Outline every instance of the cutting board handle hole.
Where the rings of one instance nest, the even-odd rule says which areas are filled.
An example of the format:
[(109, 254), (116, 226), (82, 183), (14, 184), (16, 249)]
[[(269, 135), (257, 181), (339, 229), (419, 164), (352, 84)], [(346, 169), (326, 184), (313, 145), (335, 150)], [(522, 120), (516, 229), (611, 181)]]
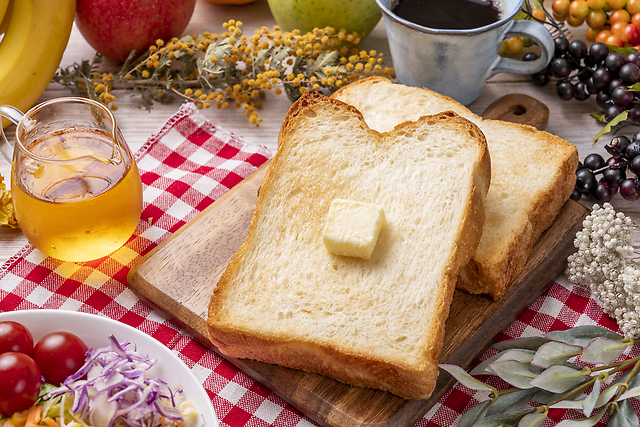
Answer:
[(523, 115), (527, 112), (527, 108), (522, 105), (518, 104), (519, 105), (514, 105), (509, 108), (511, 109), (509, 109), (511, 113), (518, 116)]

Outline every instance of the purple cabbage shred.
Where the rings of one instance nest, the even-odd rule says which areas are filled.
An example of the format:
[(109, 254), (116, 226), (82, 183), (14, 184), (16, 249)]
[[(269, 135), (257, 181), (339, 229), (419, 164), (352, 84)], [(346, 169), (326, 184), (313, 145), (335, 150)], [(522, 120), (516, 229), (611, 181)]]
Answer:
[(47, 397), (52, 397), (65, 393), (72, 393), (74, 398), (71, 412), (83, 419), (88, 418), (94, 427), (113, 427), (117, 419), (132, 427), (146, 427), (159, 425), (160, 415), (171, 421), (181, 421), (182, 417), (176, 406), (175, 395), (166, 382), (154, 377), (145, 377), (146, 372), (157, 363), (157, 359), (138, 353), (135, 344), (128, 341), (120, 343), (110, 334), (110, 345), (88, 351), (86, 363), (78, 372), (71, 376), (56, 390)]

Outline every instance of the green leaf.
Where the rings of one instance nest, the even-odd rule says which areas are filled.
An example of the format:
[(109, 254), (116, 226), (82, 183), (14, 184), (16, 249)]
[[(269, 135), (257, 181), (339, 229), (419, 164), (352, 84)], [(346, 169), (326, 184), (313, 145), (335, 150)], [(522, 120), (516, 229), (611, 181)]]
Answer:
[(624, 351), (627, 347), (627, 345), (617, 340), (611, 340), (603, 337), (599, 337), (592, 340), (585, 348), (581, 358), (583, 362), (587, 363), (608, 365), (618, 358)]
[(640, 377), (636, 372), (634, 376), (630, 378), (628, 378), (632, 375), (632, 370), (630, 370), (624, 377), (624, 379), (621, 377), (619, 381), (627, 381), (628, 386), (629, 390), (630, 388), (634, 388), (640, 386)]
[(534, 351), (522, 349), (513, 349), (504, 351), (493, 356), (479, 364), (471, 373), (472, 375), (493, 374), (493, 372), (489, 366), (492, 363), (499, 361), (513, 360), (524, 363), (529, 363), (534, 355)]
[(613, 340), (622, 340), (624, 337), (605, 328), (593, 325), (584, 325), (561, 331), (553, 331), (546, 334), (546, 337), (552, 340), (574, 345), (586, 346), (595, 338), (601, 337)]
[(301, 94), (298, 88), (293, 86), (293, 85), (285, 83), (283, 83), (283, 87), (287, 96), (288, 99), (292, 102), (294, 102), (301, 97)]
[(595, 113), (590, 113), (591, 116), (600, 122), (605, 124), (607, 123), (604, 112), (597, 112)]
[(598, 413), (590, 418), (578, 420), (565, 420), (557, 424), (556, 427), (590, 427), (596, 425), (600, 420), (606, 411), (606, 407)]
[(255, 69), (260, 69), (271, 56), (272, 56), (274, 49), (275, 48), (271, 47), (267, 49), (260, 52), (254, 60), (252, 66)]
[(634, 410), (633, 406), (629, 400), (625, 400), (618, 404), (618, 410), (615, 411), (610, 418), (608, 423), (608, 427), (636, 427), (640, 425), (640, 420)]
[(480, 420), (484, 418), (488, 408), (492, 404), (492, 400), (486, 400), (476, 405), (469, 410), (463, 414), (458, 423), (458, 427), (470, 427)]
[(540, 390), (532, 397), (531, 401), (540, 404), (547, 405), (557, 400), (563, 396), (563, 393), (555, 393), (544, 390)]
[(521, 20), (526, 19), (528, 15), (523, 11), (521, 9), (515, 16), (513, 19), (517, 20)]
[(618, 399), (618, 401), (625, 400), (633, 397), (637, 397), (640, 396), (640, 386), (636, 386), (638, 387), (631, 388), (625, 391)]
[(494, 355), (483, 361), (474, 368), (470, 373), (472, 375), (483, 375), (494, 374), (489, 368), (489, 364), (493, 363), (493, 362), (497, 361), (504, 352), (502, 352)]
[(486, 412), (487, 416), (495, 415), (495, 414), (512, 412), (516, 411), (524, 407), (530, 400), (533, 395), (539, 391), (535, 387), (530, 389), (520, 390), (513, 392), (500, 395), (491, 405)]
[(581, 346), (572, 345), (559, 342), (554, 342), (552, 341), (541, 346), (535, 354), (531, 363), (532, 365), (547, 368), (553, 365), (558, 365), (563, 364), (571, 358), (581, 353), (583, 349)]
[(537, 427), (541, 426), (546, 418), (546, 413), (535, 413), (529, 414), (522, 418), (519, 423), (517, 427)]
[(629, 86), (628, 87), (629, 90), (635, 92), (636, 92), (640, 91), (640, 82), (638, 83), (634, 83), (633, 85)]
[(511, 340), (504, 341), (494, 344), (493, 347), (499, 351), (502, 351), (510, 349), (526, 349), (535, 351), (542, 345), (550, 341), (551, 340), (546, 338), (540, 337), (524, 337)]
[(565, 392), (582, 382), (587, 375), (583, 372), (561, 365), (557, 365), (549, 368), (530, 382), (532, 386), (538, 387), (545, 390), (557, 393)]
[(38, 397), (37, 404), (41, 404), (45, 401), (51, 399), (44, 399), (45, 395), (46, 396), (55, 390), (59, 388), (47, 382), (43, 382), (39, 392)]
[(532, 409), (528, 409), (507, 414), (501, 414), (486, 418), (479, 422), (474, 425), (474, 427), (488, 427), (511, 426), (516, 426), (523, 417), (536, 411), (537, 410), (530, 408)]
[(581, 411), (583, 406), (584, 401), (582, 400), (578, 401), (572, 400), (563, 400), (551, 406), (550, 405), (550, 409), (571, 409)]
[(464, 370), (456, 365), (440, 364), (439, 367), (447, 372), (463, 385), (468, 388), (474, 390), (479, 390), (494, 391), (496, 390), (492, 387), (479, 381), (474, 378)]
[(585, 416), (589, 417), (592, 415), (593, 411), (596, 407), (597, 402), (600, 392), (600, 379), (598, 378), (595, 382), (592, 390), (584, 401), (582, 407), (583, 412)]
[(526, 389), (533, 387), (530, 384), (532, 379), (537, 376), (524, 364), (513, 360), (505, 360), (507, 361), (495, 362), (488, 366), (495, 372), (495, 374), (508, 383), (515, 387)]
[(608, 45), (609, 51), (610, 52), (618, 52), (622, 54), (623, 56), (627, 57), (630, 53), (634, 52), (638, 52), (638, 50), (632, 47), (627, 47), (621, 48), (616, 46), (610, 45)]
[(563, 400), (551, 406), (552, 409), (571, 409), (581, 411), (586, 417), (590, 417), (594, 409), (602, 407), (605, 404), (610, 400), (611, 396), (607, 399), (600, 399), (600, 379), (597, 379), (590, 394), (583, 400)]
[(600, 132), (596, 135), (594, 139), (595, 144), (601, 136), (608, 133), (617, 125), (627, 119), (628, 115), (628, 110), (625, 110), (606, 124)]
[(326, 67), (333, 67), (338, 59), (339, 55), (337, 51), (333, 51), (327, 54), (325, 53), (319, 55), (315, 62), (313, 66), (316, 70), (322, 69)]

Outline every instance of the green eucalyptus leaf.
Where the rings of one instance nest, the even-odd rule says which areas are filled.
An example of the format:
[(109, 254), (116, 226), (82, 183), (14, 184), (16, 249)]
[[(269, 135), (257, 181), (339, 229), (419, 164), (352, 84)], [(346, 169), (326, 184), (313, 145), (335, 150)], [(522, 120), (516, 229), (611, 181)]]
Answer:
[(598, 397), (594, 408), (599, 408), (605, 405), (610, 402), (612, 398), (616, 395), (619, 387), (615, 383), (603, 391)]
[(590, 427), (596, 425), (600, 420), (606, 411), (606, 407), (596, 414), (590, 417), (585, 419), (575, 420), (564, 420), (557, 424), (556, 427)]
[(459, 382), (466, 387), (473, 390), (481, 390), (492, 391), (496, 389), (474, 378), (464, 370), (456, 365), (440, 364), (439, 367), (447, 372), (455, 378)]
[(535, 353), (534, 351), (526, 349), (512, 349), (501, 353), (501, 357), (496, 360), (499, 361), (513, 360), (524, 363), (529, 363), (532, 359)]
[(562, 400), (555, 404), (550, 406), (550, 409), (571, 409), (579, 411), (581, 411), (583, 407), (584, 401), (582, 400), (577, 401), (573, 400)]
[(518, 427), (537, 427), (541, 426), (546, 418), (546, 413), (540, 413), (536, 412), (527, 415), (522, 418), (518, 424)]
[(630, 370), (626, 376), (624, 381), (628, 381), (628, 388), (634, 388), (638, 386), (640, 386), (640, 377), (636, 371), (636, 373), (633, 377), (629, 379), (630, 374), (631, 376), (632, 371)]
[(608, 423), (608, 427), (636, 427), (640, 425), (640, 420), (634, 410), (633, 406), (629, 400), (625, 400), (618, 404), (618, 409), (611, 416)]
[(512, 360), (507, 360), (505, 361), (495, 362), (489, 365), (490, 369), (492, 369), (495, 374), (508, 383), (515, 387), (523, 389), (527, 389), (532, 387), (531, 382), (536, 376), (524, 363)]
[(488, 427), (511, 426), (516, 426), (523, 417), (536, 411), (536, 410), (532, 408), (528, 409), (506, 414), (495, 415), (490, 417), (485, 418), (481, 421), (475, 424), (474, 427)]
[(586, 346), (580, 360), (586, 363), (599, 364), (607, 365), (611, 363), (621, 355), (627, 347), (627, 345), (617, 340), (611, 340), (603, 337), (599, 337), (594, 339)]
[(531, 401), (537, 403), (544, 405), (547, 405), (553, 402), (562, 397), (564, 393), (555, 393), (544, 390), (538, 389), (539, 391), (532, 397)]
[(637, 397), (640, 396), (640, 386), (636, 386), (625, 391), (617, 400), (619, 401), (628, 399), (633, 397)]
[(533, 395), (538, 392), (538, 389), (533, 388), (529, 389), (526, 389), (500, 395), (492, 404), (486, 412), (487, 417), (495, 414), (512, 412), (522, 409), (526, 405), (527, 405)]
[(494, 374), (489, 365), (492, 363), (499, 361), (513, 360), (524, 363), (529, 363), (534, 355), (534, 351), (523, 349), (512, 349), (501, 352), (483, 362), (471, 372), (472, 375), (481, 374)]
[(597, 378), (593, 386), (592, 390), (584, 401), (583, 400), (582, 410), (585, 416), (589, 417), (592, 415), (593, 411), (596, 407), (597, 401), (600, 394), (600, 388), (601, 384), (600, 378)]
[(628, 110), (625, 110), (606, 124), (603, 128), (594, 138), (594, 143), (596, 143), (601, 136), (608, 133), (617, 125), (627, 119), (628, 115)]
[(524, 337), (500, 342), (493, 345), (493, 347), (499, 351), (502, 351), (510, 349), (526, 349), (535, 351), (542, 345), (552, 340), (546, 338), (540, 337)]
[(574, 345), (586, 346), (595, 338), (601, 337), (613, 340), (622, 340), (624, 337), (607, 329), (593, 325), (582, 325), (584, 326), (579, 326), (563, 331), (553, 331), (546, 334), (546, 337), (552, 340)]
[(505, 352), (501, 352), (494, 355), (483, 361), (474, 368), (470, 373), (472, 375), (482, 375), (493, 374), (493, 371), (489, 370), (489, 365), (497, 360)]
[(566, 392), (580, 383), (584, 381), (585, 373), (562, 365), (558, 365), (547, 368), (545, 371), (530, 382), (531, 386), (538, 387), (545, 390), (557, 393)]
[(485, 418), (486, 413), (492, 402), (491, 400), (486, 400), (476, 405), (464, 413), (460, 419), (457, 427), (471, 427), (477, 422)]
[(551, 366), (563, 364), (571, 358), (582, 353), (582, 347), (580, 346), (573, 345), (552, 341), (541, 346), (535, 354), (531, 363), (532, 365), (547, 368)]

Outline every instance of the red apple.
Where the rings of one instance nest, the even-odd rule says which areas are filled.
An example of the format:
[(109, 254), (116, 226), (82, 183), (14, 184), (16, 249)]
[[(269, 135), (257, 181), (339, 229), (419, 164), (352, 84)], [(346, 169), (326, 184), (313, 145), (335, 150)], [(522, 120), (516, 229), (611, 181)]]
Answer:
[(193, 13), (196, 0), (77, 0), (75, 23), (82, 35), (93, 48), (104, 56), (118, 62), (124, 62), (133, 49), (140, 54), (144, 52), (158, 39), (167, 40), (173, 37), (179, 37), (185, 29)]

